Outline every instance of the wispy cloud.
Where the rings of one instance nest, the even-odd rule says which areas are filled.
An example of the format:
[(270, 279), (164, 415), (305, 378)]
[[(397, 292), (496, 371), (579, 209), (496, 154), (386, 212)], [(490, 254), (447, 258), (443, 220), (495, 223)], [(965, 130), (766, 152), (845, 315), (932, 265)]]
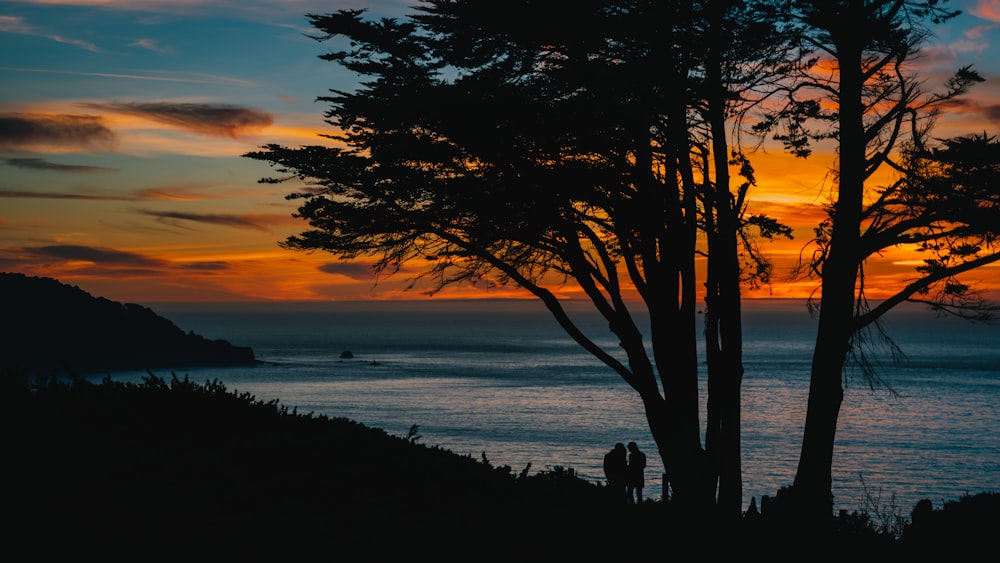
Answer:
[(112, 194), (96, 193), (82, 193), (30, 190), (0, 189), (0, 198), (53, 199), (65, 199), (107, 201), (198, 201), (227, 196), (221, 195), (207, 195), (200, 191), (212, 187), (212, 183), (196, 182), (191, 182), (135, 190), (130, 193), (116, 193)]
[(37, 158), (0, 158), (0, 164), (4, 164), (17, 168), (39, 170), (74, 173), (103, 173), (116, 172), (120, 170), (115, 168), (85, 165), (71, 165), (52, 162), (45, 159)]
[(973, 90), (973, 93), (962, 99), (951, 101), (947, 106), (947, 117), (956, 122), (960, 120), (964, 123), (960, 131), (952, 128), (946, 130), (947, 135), (958, 134), (962, 135), (984, 131), (983, 119), (995, 127), (1000, 124), (1000, 103), (996, 103), (996, 92), (986, 92), (980, 93)]
[(114, 132), (104, 125), (100, 117), (88, 115), (71, 115), (67, 114), (53, 115), (9, 113), (0, 115), (0, 150), (22, 150), (41, 147), (54, 147), (78, 149), (88, 149), (97, 148), (111, 150), (115, 145), (117, 140)]
[(164, 261), (135, 253), (108, 248), (78, 245), (48, 245), (36, 247), (25, 247), (20, 250), (25, 254), (39, 258), (73, 262), (80, 261), (102, 265), (108, 265), (150, 268), (159, 268), (167, 265)]
[(159, 211), (140, 209), (139, 213), (157, 218), (161, 222), (174, 226), (181, 226), (181, 222), (189, 222), (263, 231), (267, 231), (268, 227), (258, 220), (245, 216), (229, 214), (214, 214), (192, 213), (172, 211)]
[(199, 201), (213, 198), (201, 192), (201, 190), (212, 186), (208, 183), (199, 183), (193, 182), (191, 183), (147, 188), (136, 191), (136, 199), (145, 200), (188, 201)]
[(137, 47), (159, 54), (171, 54), (175, 52), (171, 49), (160, 46), (157, 41), (150, 39), (137, 39), (128, 45), (132, 47)]
[(19, 67), (0, 67), (0, 71), (66, 75), (73, 76), (85, 76), (133, 80), (204, 84), (213, 84), (217, 83), (244, 86), (253, 86), (253, 82), (233, 77), (223, 75), (189, 72), (176, 72), (156, 70), (144, 70), (139, 73), (119, 73), (97, 72)]
[[(221, 185), (211, 182), (179, 182), (153, 187), (136, 189), (120, 188), (111, 188), (99, 185), (91, 187), (82, 186), (72, 191), (61, 191), (35, 187), (9, 186), (0, 188), (0, 199), (51, 199), (136, 202), (196, 202), (234, 198), (233, 192), (225, 189), (216, 189)], [(247, 228), (251, 224), (265, 231), (267, 226), (284, 225), (301, 225), (301, 220), (293, 217), (290, 206), (283, 202), (278, 203), (266, 202), (266, 206), (275, 208), (276, 212), (249, 214), (242, 216), (240, 221), (230, 221), (235, 224), (244, 223)], [(165, 218), (172, 214), (174, 219), (196, 220), (195, 216), (188, 216), (183, 213), (164, 213)], [(260, 195), (241, 189), (238, 198), (255, 197)], [(148, 215), (154, 212), (143, 210), (139, 212)], [(226, 223), (218, 219), (207, 222)], [(270, 197), (271, 192), (261, 192)], [(0, 157), (0, 165), (5, 160)]]
[(239, 13), (244, 16), (265, 21), (273, 21), (276, 16), (284, 15), (291, 11), (302, 14), (311, 13), (322, 13), (337, 9), (366, 9), (377, 15), (399, 15), (412, 9), (413, 2), (409, 0), (339, 0), (331, 7), (331, 0), (214, 0), (210, 3), (203, 0), (22, 0), (28, 3), (41, 4), (45, 5), (90, 6), (108, 10), (112, 9), (153, 13), (186, 14), (229, 14)]
[(0, 15), (0, 32), (19, 34), (46, 38), (56, 42), (75, 46), (93, 52), (102, 52), (97, 46), (89, 42), (77, 39), (70, 38), (43, 30), (29, 24), (22, 17)]
[(136, 116), (183, 129), (210, 136), (224, 136), (234, 138), (243, 133), (264, 128), (274, 123), (272, 115), (264, 111), (241, 106), (217, 104), (174, 102), (110, 102), (108, 103), (85, 103), (80, 105), (88, 108)]
[(63, 192), (31, 191), (23, 190), (0, 190), (0, 198), (15, 199), (50, 199), (73, 200), (96, 201), (135, 201), (133, 197), (110, 195), (88, 194), (79, 194)]
[(329, 274), (345, 276), (360, 281), (371, 281), (374, 277), (374, 271), (372, 265), (368, 264), (352, 262), (331, 262), (320, 265), (318, 269), (322, 272)]
[(23, 18), (12, 16), (0, 16), (0, 32), (29, 35), (32, 34), (32, 27), (25, 22)]
[(222, 271), (230, 269), (230, 265), (228, 263), (221, 261), (205, 261), (203, 262), (197, 262), (179, 265), (178, 267), (185, 270), (204, 271)]
[(983, 108), (983, 114), (995, 125), (1000, 124), (1000, 104), (993, 104)]

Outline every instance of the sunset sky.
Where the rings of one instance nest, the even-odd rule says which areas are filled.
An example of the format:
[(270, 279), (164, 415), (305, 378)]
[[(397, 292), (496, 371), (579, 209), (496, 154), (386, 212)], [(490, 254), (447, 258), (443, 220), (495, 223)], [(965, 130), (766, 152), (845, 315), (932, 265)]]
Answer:
[[(347, 300), (421, 298), (420, 288), (405, 293), (406, 272), (376, 283), (367, 264), (337, 262), (331, 255), (284, 250), (277, 243), (307, 226), (291, 216), (296, 206), (283, 198), (294, 186), (256, 183), (271, 170), (264, 164), (239, 156), (268, 142), (292, 146), (323, 143), (325, 105), (314, 100), (332, 88), (349, 88), (355, 78), (334, 64), (317, 58), (330, 49), (308, 37), (307, 13), (328, 13), (341, 8), (367, 8), (371, 16), (404, 16), (411, 1), (229, 0), (41, 0), (0, 2), (0, 271), (52, 277), (108, 299), (145, 304), (172, 302)], [(939, 127), (940, 135), (1000, 132), (1000, 0), (963, 0), (949, 3), (965, 13), (936, 31), (923, 59), (929, 89), (961, 65), (972, 64), (987, 78)], [(775, 284), (749, 296), (803, 297), (816, 283), (791, 284), (783, 280), (821, 214), (831, 188), (824, 177), (833, 155), (821, 153), (804, 162), (772, 151), (753, 157), (760, 185), (752, 194), (756, 206), (796, 228), (796, 239), (767, 247), (777, 264)], [(911, 274), (914, 254), (894, 252), (869, 270), (867, 282), (873, 296)], [(991, 266), (966, 279), (992, 287), (1000, 299), (1000, 268)], [(515, 291), (454, 288), (440, 297), (501, 297)]]

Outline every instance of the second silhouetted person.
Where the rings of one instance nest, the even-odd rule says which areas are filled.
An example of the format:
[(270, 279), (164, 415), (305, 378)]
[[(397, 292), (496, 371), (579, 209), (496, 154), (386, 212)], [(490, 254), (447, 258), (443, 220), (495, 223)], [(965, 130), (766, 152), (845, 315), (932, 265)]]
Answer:
[(628, 457), (626, 477), (627, 497), (629, 503), (641, 504), (643, 500), (642, 492), (644, 487), (644, 472), (646, 465), (646, 456), (638, 447), (635, 441), (629, 443), (627, 447), (629, 453)]

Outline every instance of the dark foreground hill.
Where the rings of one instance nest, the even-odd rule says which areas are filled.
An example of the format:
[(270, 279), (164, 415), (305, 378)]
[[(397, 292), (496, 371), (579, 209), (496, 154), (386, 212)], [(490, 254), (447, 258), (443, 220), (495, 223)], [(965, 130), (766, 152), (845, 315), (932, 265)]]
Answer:
[(0, 324), (0, 369), (30, 375), (48, 375), (56, 373), (104, 373), (114, 370), (139, 370), (187, 366), (252, 365), (255, 360), (252, 349), (233, 345), (223, 340), (210, 340), (193, 333), (186, 333), (167, 319), (140, 305), (116, 302), (100, 297), (94, 297), (77, 287), (64, 284), (51, 278), (31, 277), (15, 273), (0, 273), (0, 310), (4, 311)]
[(300, 414), (210, 382), (201, 385), (174, 377), (168, 382), (151, 374), (142, 384), (49, 380), (26, 386), (12, 378), (0, 378), (0, 438), (4, 443), (3, 549), (39, 560), (69, 554), (76, 559), (180, 560), (324, 560), (553, 561), (612, 559), (648, 560), (701, 555), (713, 559), (752, 556), (781, 561), (926, 557), (934, 553), (966, 561), (992, 545), (1000, 496), (991, 493), (968, 497), (928, 514), (901, 536), (883, 533), (869, 515), (853, 514), (822, 531), (801, 529), (791, 517), (770, 521), (766, 514), (731, 522), (679, 512), (667, 501), (627, 507), (613, 502), (604, 487), (577, 478), (570, 469), (552, 468), (533, 473), (527, 468), (517, 471), (420, 443), (418, 428), (403, 438), (344, 419)]
[(30, 538), (31, 553), (69, 547), (79, 555), (138, 549), (135, 560), (148, 560), (143, 551), (200, 554), (191, 560), (202, 560), (208, 547), (230, 554), (259, 555), (266, 549), (278, 549), (284, 562), (311, 551), (335, 560), (370, 549), (372, 556), (353, 560), (384, 560), (388, 554), (439, 553), (451, 561), (484, 550), (487, 555), (535, 546), (544, 538), (558, 542), (563, 554), (581, 549), (579, 542), (603, 541), (604, 535), (592, 536), (593, 518), (607, 507), (602, 489), (559, 469), (520, 479), (508, 467), (495, 468), (488, 462), (420, 444), (417, 432), (403, 438), (344, 419), (299, 414), (210, 382), (203, 385), (175, 378), (168, 382), (152, 375), (141, 385), (104, 380), (101, 384), (51, 380), (24, 390), (12, 379), (5, 379), (0, 410), (4, 448), (4, 531), (18, 530), (3, 543), (10, 551)]

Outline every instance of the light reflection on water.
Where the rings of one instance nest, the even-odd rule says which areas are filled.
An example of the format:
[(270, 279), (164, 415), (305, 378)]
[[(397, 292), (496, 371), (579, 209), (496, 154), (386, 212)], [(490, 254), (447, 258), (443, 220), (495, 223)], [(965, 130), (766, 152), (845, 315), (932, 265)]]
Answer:
[[(316, 313), (174, 313), (165, 315), (185, 330), (253, 347), (262, 364), (253, 368), (192, 369), (175, 371), (196, 381), (220, 380), (230, 391), (249, 392), (261, 401), (275, 399), (299, 412), (349, 418), (402, 436), (418, 424), (421, 442), (478, 458), (484, 453), (490, 462), (519, 472), (530, 462), (533, 471), (560, 466), (573, 469), (583, 476), (600, 481), (602, 456), (615, 442), (635, 440), (648, 455), (646, 496), (659, 498), (662, 467), (636, 394), (617, 376), (571, 342), (545, 313), (370, 313), (359, 311)], [(837, 508), (859, 509), (864, 486), (887, 502), (891, 494), (906, 515), (919, 498), (929, 498), (937, 505), (965, 494), (1000, 489), (1000, 413), (1000, 331), (951, 322), (946, 329), (926, 322), (926, 316), (918, 323), (908, 316), (897, 322), (898, 340), (910, 356), (910, 368), (880, 372), (900, 396), (894, 397), (883, 389), (871, 390), (861, 378), (848, 379), (835, 450), (834, 495)], [(745, 374), (742, 392), (744, 503), (790, 484), (795, 474), (805, 412), (814, 325), (803, 311), (776, 313), (749, 312), (745, 317)], [(596, 321), (587, 328), (610, 346), (604, 323)], [(354, 350), (356, 359), (340, 360), (340, 351)], [(142, 374), (114, 374), (117, 379), (138, 379)]]

